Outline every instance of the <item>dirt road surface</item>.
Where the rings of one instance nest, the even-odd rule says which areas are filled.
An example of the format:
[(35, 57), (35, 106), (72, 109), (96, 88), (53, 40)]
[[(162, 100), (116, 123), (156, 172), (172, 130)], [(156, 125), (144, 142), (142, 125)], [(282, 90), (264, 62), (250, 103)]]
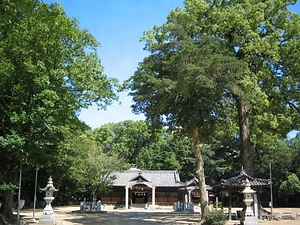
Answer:
[[(200, 217), (199, 212), (191, 213), (177, 213), (172, 210), (172, 208), (168, 208), (152, 210), (140, 209), (131, 209), (127, 210), (121, 209), (117, 210), (109, 207), (102, 209), (107, 212), (97, 213), (85, 213), (79, 212), (79, 206), (74, 206), (72, 207), (53, 207), (56, 220), (56, 225), (92, 225), (96, 224), (107, 225), (122, 225), (126, 224), (131, 225), (181, 225), (185, 224), (194, 225), (198, 225)], [(259, 221), (259, 224), (264, 225), (300, 225), (300, 208), (280, 208), (274, 209), (274, 213), (279, 216), (285, 215), (289, 213), (296, 219), (284, 219), (268, 221), (268, 220)], [(20, 215), (22, 224), (34, 223), (38, 223), (40, 218), (42, 217), (42, 209), (35, 210), (35, 220), (33, 220), (33, 210), (21, 210)], [(236, 225), (240, 224), (238, 220), (227, 221), (226, 225)]]

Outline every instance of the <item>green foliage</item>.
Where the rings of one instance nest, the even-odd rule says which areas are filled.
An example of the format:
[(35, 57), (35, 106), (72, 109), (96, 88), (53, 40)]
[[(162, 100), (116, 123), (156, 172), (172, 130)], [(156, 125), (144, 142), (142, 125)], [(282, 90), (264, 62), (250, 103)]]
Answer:
[(0, 185), (0, 196), (4, 196), (9, 193), (13, 192), (18, 186), (15, 184), (2, 182)]
[(113, 180), (115, 179), (112, 175), (112, 173), (118, 171), (123, 170), (128, 168), (127, 164), (115, 154), (109, 153), (103, 153), (102, 149), (98, 147), (95, 142), (90, 142), (88, 145), (88, 150), (87, 152), (88, 156), (81, 166), (82, 170), (82, 183), (85, 184), (88, 189), (92, 194), (94, 196), (100, 195), (106, 193), (110, 190), (109, 188), (112, 184)]
[(180, 171), (182, 176), (185, 177), (188, 173), (189, 175), (195, 171), (188, 172), (186, 166), (190, 169), (190, 165), (194, 164), (190, 160), (189, 162), (189, 158), (193, 158), (193, 151), (191, 146), (191, 142), (189, 138), (183, 136), (171, 135), (164, 130), (163, 136), (159, 137), (156, 142), (146, 147), (141, 149), (138, 155), (137, 154), (136, 162), (139, 167), (143, 169), (153, 169), (157, 170), (176, 169)]
[(57, 181), (60, 186), (59, 188), (65, 188), (65, 183), (68, 183), (72, 188), (73, 195), (75, 194), (82, 195), (88, 192), (89, 196), (95, 197), (100, 195), (109, 191), (114, 178), (112, 175), (113, 172), (128, 168), (128, 167), (124, 160), (113, 153), (105, 153), (102, 148), (95, 140), (95, 136), (93, 131), (87, 130), (81, 132), (77, 132), (74, 137), (74, 133), (69, 133), (69, 139), (65, 142), (61, 144), (60, 154), (55, 157), (55, 163), (52, 168), (56, 168), (55, 174), (62, 170), (67, 170), (68, 174), (60, 176)]
[(287, 140), (287, 143), (290, 148), (293, 149), (293, 159), (292, 163), (293, 167), (294, 170), (292, 172), (296, 174), (299, 178), (300, 176), (300, 161), (298, 160), (300, 156), (300, 133), (298, 130), (297, 133), (295, 137)]
[(103, 125), (99, 128), (95, 129), (95, 134), (97, 143), (102, 147), (104, 152), (117, 154), (124, 159), (130, 164), (136, 164), (136, 157), (142, 148), (148, 146), (156, 140), (152, 131), (149, 125), (143, 121), (136, 121), (136, 122), (128, 120), (118, 123), (112, 123)]
[(280, 195), (285, 197), (288, 196), (292, 196), (296, 194), (296, 193), (300, 193), (300, 181), (296, 174), (292, 173), (287, 178), (287, 180), (283, 181), (280, 186), (279, 189), (279, 191)]
[[(226, 144), (225, 140), (223, 144), (219, 142), (213, 143), (210, 147), (204, 148), (202, 149), (203, 155), (203, 159), (205, 163), (204, 166), (205, 170), (206, 182), (209, 184), (214, 184), (225, 178), (230, 177), (236, 172), (234, 171), (240, 170), (240, 158), (235, 155), (236, 148), (234, 148), (224, 145)], [(234, 144), (232, 140), (227, 140), (227, 145), (229, 141), (230, 142), (232, 143), (229, 144)]]
[(224, 225), (226, 222), (227, 217), (223, 210), (216, 209), (212, 209), (212, 210), (207, 212), (204, 217), (204, 221), (205, 220), (202, 224), (205, 225)]
[[(166, 22), (161, 26), (154, 26), (152, 30), (146, 31), (142, 40), (146, 41), (145, 49), (150, 52), (150, 56), (144, 59), (135, 74), (131, 77), (129, 85), (135, 103), (132, 107), (136, 113), (144, 113), (151, 123), (163, 123), (170, 127), (179, 126), (185, 128), (194, 125), (201, 127), (200, 132), (201, 138), (209, 143), (208, 134), (220, 143), (224, 142), (223, 138), (227, 136), (232, 141), (238, 140), (242, 142), (239, 146), (234, 143), (236, 153), (245, 163), (252, 161), (253, 151), (258, 149), (267, 148), (270, 142), (278, 140), (286, 136), (288, 132), (299, 127), (299, 64), (297, 60), (300, 54), (299, 49), (299, 15), (291, 13), (287, 7), (293, 2), (277, 0), (270, 0), (262, 2), (249, 0), (245, 1), (208, 1), (186, 0), (184, 9), (178, 8), (170, 13)], [(253, 167), (252, 162), (248, 166)]]
[(155, 26), (152, 30), (145, 33), (146, 46), (145, 49), (152, 53), (139, 64), (139, 68), (129, 80), (129, 86), (132, 90), (131, 94), (135, 103), (133, 107), (134, 112), (139, 113), (144, 113), (148, 121), (152, 124), (162, 124), (171, 128), (180, 128), (192, 137), (198, 178), (201, 183), (200, 187), (201, 207), (203, 213), (207, 203), (205, 192), (205, 180), (202, 155), (198, 141), (200, 137), (201, 143), (208, 144), (212, 137), (209, 131), (215, 129), (217, 125), (218, 117), (228, 94), (228, 91), (241, 92), (239, 86), (242, 77), (247, 69), (246, 63), (235, 58), (234, 52), (230, 47), (226, 46), (226, 40), (201, 31), (197, 28), (198, 22), (189, 11), (187, 6), (186, 11), (179, 9), (172, 11), (169, 16), (167, 22), (160, 27)]
[[(156, 30), (146, 35), (153, 37), (152, 41), (146, 44), (147, 49), (153, 53), (142, 62), (135, 74), (131, 79), (130, 87), (132, 90), (131, 94), (136, 103), (133, 107), (133, 110), (138, 113), (142, 112), (146, 114), (147, 120), (153, 124), (160, 122), (169, 127), (180, 126), (184, 129), (190, 129), (194, 126), (199, 126), (203, 127), (203, 131), (213, 124), (221, 106), (222, 97), (224, 88), (229, 88), (229, 83), (234, 82), (236, 78), (230, 81), (228, 79), (233, 79), (227, 74), (221, 72), (227, 71), (238, 76), (243, 69), (243, 65), (233, 58), (230, 53), (226, 49), (222, 49), (222, 44), (218, 39), (208, 36), (202, 35), (200, 39), (195, 40), (191, 37), (187, 36), (184, 21), (179, 20), (177, 26), (182, 29), (179, 35), (173, 37), (172, 33), (174, 26), (173, 21), (169, 21), (160, 30)], [(163, 34), (168, 32), (170, 29), (170, 37), (168, 36), (165, 41), (161, 43), (156, 40)], [(204, 136), (208, 133), (204, 132), (200, 134)], [(228, 83), (221, 82), (227, 80)]]
[[(68, 18), (59, 4), (47, 5), (34, 0), (23, 3), (19, 1), (3, 1), (0, 6), (2, 10), (0, 28), (1, 33), (0, 64), (1, 77), (0, 82), (1, 89), (0, 94), (2, 100), (0, 104), (1, 120), (0, 132), (1, 136), (1, 153), (16, 162), (22, 159), (24, 164), (37, 163), (44, 164), (48, 159), (42, 157), (55, 151), (56, 147), (64, 135), (61, 131), (63, 126), (77, 123), (76, 111), (95, 102), (102, 108), (116, 98), (114, 92), (115, 80), (111, 80), (102, 74), (103, 69), (97, 56), (97, 49), (99, 45), (92, 35), (85, 30), (80, 30), (77, 21)], [(23, 156), (29, 157), (30, 161), (26, 160)], [(18, 154), (21, 150), (25, 154)], [(6, 155), (7, 151), (12, 154)]]
[(93, 103), (97, 104), (100, 110), (117, 98), (115, 91), (118, 85), (116, 80), (107, 78), (103, 73), (103, 68), (97, 55), (98, 41), (85, 30), (80, 30), (78, 20), (68, 18), (60, 4), (54, 4), (48, 5), (42, 2), (34, 0), (20, 0), (8, 1), (0, 1), (0, 115), (0, 144), (1, 166), (0, 171), (1, 177), (9, 178), (8, 182), (15, 183), (21, 163), (25, 172), (29, 171), (37, 165), (42, 165), (51, 171), (52, 159), (59, 155), (64, 155), (60, 144), (67, 138), (65, 130), (74, 131), (83, 127), (76, 115), (80, 109), (89, 106)]
[[(178, 8), (170, 12), (166, 22), (161, 26), (156, 26), (144, 33), (145, 49), (151, 53), (139, 65), (138, 69), (128, 82), (134, 102), (133, 109), (135, 113), (144, 113), (151, 124), (163, 124), (170, 128), (180, 127), (189, 132), (196, 127), (199, 132), (200, 142), (210, 145), (214, 142), (211, 148), (231, 162), (227, 164), (211, 152), (207, 151), (208, 155), (217, 161), (209, 162), (211, 167), (220, 165), (220, 172), (238, 169), (241, 159), (243, 167), (252, 176), (254, 172), (253, 158), (262, 165), (262, 158), (269, 162), (267, 155), (272, 156), (271, 151), (277, 152), (276, 145), (281, 142), (288, 132), (299, 127), (299, 58), (300, 16), (292, 13), (286, 8), (293, 2), (278, 0), (257, 1), (253, 0), (239, 1), (209, 1), (185, 0), (185, 8)], [(279, 149), (285, 149), (289, 159), (291, 150), (280, 143)], [(283, 154), (278, 151), (276, 163), (280, 164), (280, 158)], [(196, 135), (192, 138), (197, 147)], [(200, 156), (199, 152), (195, 156)]]
[(130, 165), (135, 165), (140, 169), (163, 170), (175, 169), (179, 170), (181, 175), (185, 179), (193, 177), (195, 174), (195, 169), (191, 170), (191, 166), (195, 163), (193, 152), (190, 139), (183, 135), (174, 133), (172, 134), (165, 129), (156, 127), (154, 130), (149, 123), (142, 121), (124, 121), (119, 123), (112, 123), (104, 125), (94, 131), (97, 144), (102, 148), (105, 153), (111, 154), (115, 154), (122, 158)]

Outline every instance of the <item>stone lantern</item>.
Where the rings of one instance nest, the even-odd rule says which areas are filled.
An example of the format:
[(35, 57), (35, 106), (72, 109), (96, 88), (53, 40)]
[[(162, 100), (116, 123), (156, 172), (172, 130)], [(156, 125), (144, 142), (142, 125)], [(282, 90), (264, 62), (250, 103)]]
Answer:
[(40, 190), (43, 191), (45, 191), (45, 195), (44, 200), (46, 201), (46, 205), (43, 211), (43, 215), (41, 219), (40, 218), (40, 223), (50, 223), (54, 224), (56, 221), (55, 216), (54, 218), (54, 213), (52, 208), (51, 203), (54, 199), (53, 194), (53, 192), (58, 191), (53, 185), (52, 179), (50, 175), (48, 182), (45, 188), (41, 188)]
[(254, 215), (253, 211), (251, 207), (251, 203), (253, 202), (253, 194), (256, 193), (253, 189), (251, 189), (249, 180), (247, 178), (246, 181), (245, 188), (242, 193), (244, 194), (244, 201), (246, 206), (245, 217), (244, 225), (257, 225), (258, 223), (257, 219)]

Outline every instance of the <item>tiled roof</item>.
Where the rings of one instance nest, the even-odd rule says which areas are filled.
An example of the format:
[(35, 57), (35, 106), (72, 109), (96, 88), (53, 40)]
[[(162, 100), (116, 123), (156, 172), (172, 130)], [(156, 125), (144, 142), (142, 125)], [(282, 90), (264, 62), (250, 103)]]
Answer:
[[(199, 183), (197, 178), (195, 177), (192, 178), (192, 179), (186, 182), (186, 187), (195, 187), (195, 189), (199, 189)], [(212, 187), (211, 186), (206, 184), (206, 190), (212, 190)]]
[(143, 183), (149, 183), (149, 186), (162, 187), (180, 187), (185, 185), (180, 181), (180, 177), (178, 171), (174, 170), (149, 170), (131, 169), (123, 171), (112, 174), (116, 176), (116, 178), (113, 182), (114, 187), (115, 186), (124, 186), (129, 185), (133, 182), (137, 182), (136, 178), (143, 178), (141, 179)]
[(251, 187), (262, 187), (270, 185), (271, 183), (270, 179), (268, 179), (254, 178), (250, 176), (242, 169), (238, 175), (230, 178), (228, 179), (223, 179), (216, 185), (213, 186), (216, 187), (229, 187), (236, 188), (245, 187), (245, 182), (247, 178), (248, 178)]

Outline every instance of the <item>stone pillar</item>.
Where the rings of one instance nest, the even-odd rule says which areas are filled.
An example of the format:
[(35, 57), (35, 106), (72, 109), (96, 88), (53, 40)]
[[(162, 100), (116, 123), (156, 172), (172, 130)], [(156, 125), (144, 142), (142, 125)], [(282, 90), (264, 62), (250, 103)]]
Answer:
[(155, 186), (153, 186), (152, 189), (152, 209), (155, 209)]
[(125, 209), (128, 209), (128, 205), (129, 195), (128, 191), (130, 190), (128, 190), (129, 188), (126, 184), (125, 191)]
[(258, 210), (258, 200), (256, 192), (254, 195), (254, 214), (257, 219), (259, 215)]

